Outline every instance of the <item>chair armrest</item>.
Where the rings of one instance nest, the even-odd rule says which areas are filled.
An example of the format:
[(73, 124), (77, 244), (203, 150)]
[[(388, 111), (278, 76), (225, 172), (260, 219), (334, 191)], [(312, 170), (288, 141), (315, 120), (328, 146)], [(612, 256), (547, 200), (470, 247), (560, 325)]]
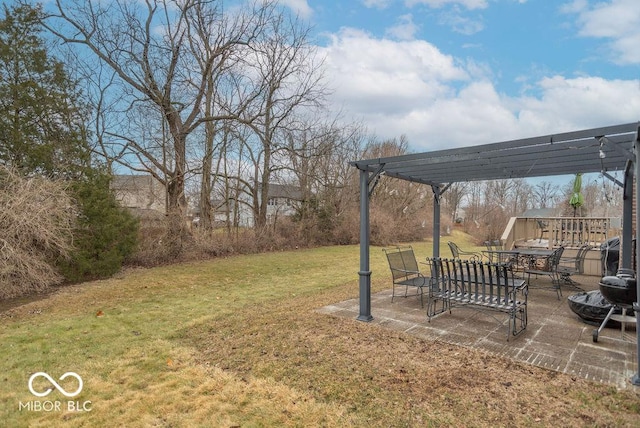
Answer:
[(575, 266), (578, 261), (576, 258), (561, 258), (559, 261), (558, 265), (570, 265)]
[(482, 261), (483, 257), (481, 253), (472, 252), (468, 251), (459, 251), (460, 256), (461, 255), (470, 256), (469, 259), (471, 261)]
[(423, 276), (421, 272), (417, 271), (406, 270), (395, 268), (390, 268), (391, 271), (394, 271), (403, 273), (408, 275), (411, 274), (416, 274), (420, 276)]

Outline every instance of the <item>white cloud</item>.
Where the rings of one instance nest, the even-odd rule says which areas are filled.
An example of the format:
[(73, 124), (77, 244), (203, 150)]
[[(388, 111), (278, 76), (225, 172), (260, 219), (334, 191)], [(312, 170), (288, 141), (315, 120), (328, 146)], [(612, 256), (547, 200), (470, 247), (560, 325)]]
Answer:
[(537, 85), (543, 94), (538, 98), (523, 98), (518, 100), (519, 118), (523, 126), (541, 131), (539, 123), (556, 131), (560, 129), (587, 128), (636, 121), (640, 119), (640, 80), (608, 80), (598, 77), (581, 77), (568, 79), (562, 76), (553, 76), (542, 79)]
[(481, 19), (474, 19), (466, 17), (460, 12), (459, 8), (456, 7), (452, 10), (441, 14), (439, 20), (441, 24), (449, 26), (454, 31), (466, 35), (472, 35), (484, 30), (484, 24)]
[(447, 94), (452, 88), (446, 83), (469, 79), (468, 74), (456, 64), (452, 57), (443, 54), (432, 45), (424, 41), (394, 41), (387, 39), (375, 39), (362, 31), (351, 29), (344, 29), (339, 33), (333, 36), (330, 44), (325, 50), (329, 75), (331, 84), (336, 90), (335, 97), (336, 102), (344, 104), (347, 109), (358, 113), (379, 114), (397, 116), (410, 112), (416, 104), (428, 100), (434, 100)]
[(394, 0), (362, 0), (363, 5), (368, 8), (386, 9), (393, 1)]
[(454, 93), (449, 97), (442, 97), (431, 103), (419, 107), (408, 116), (402, 125), (413, 147), (417, 150), (429, 150), (447, 148), (493, 142), (497, 140), (516, 133), (517, 129), (517, 121), (515, 115), (506, 107), (504, 102), (491, 83), (487, 81), (480, 81), (471, 83), (458, 92)]
[(308, 4), (307, 0), (281, 0), (281, 4), (282, 4), (290, 8), (294, 13), (298, 15), (302, 18), (306, 19), (310, 18), (313, 12), (312, 8)]
[(612, 0), (591, 5), (586, 0), (576, 0), (565, 5), (560, 9), (567, 14), (577, 14), (577, 23), (579, 27), (579, 35), (584, 37), (601, 38), (609, 40), (607, 44), (609, 53), (609, 60), (619, 64), (640, 64), (640, 24), (640, 6), (637, 0)]
[(413, 21), (413, 18), (411, 14), (407, 14), (399, 17), (398, 22), (395, 26), (388, 28), (385, 33), (390, 37), (400, 40), (413, 40), (419, 28)]
[(457, 60), (424, 41), (396, 41), (385, 39), (377, 39), (362, 31), (346, 29), (332, 36), (331, 44), (325, 50), (328, 65), (327, 76), (335, 90), (333, 101), (342, 109), (367, 125), (370, 131), (380, 138), (391, 138), (406, 134), (413, 150), (418, 151), (485, 143), (636, 121), (640, 120), (640, 80), (608, 80), (598, 77), (585, 76), (572, 78), (557, 75), (544, 77), (534, 82), (526, 82), (531, 89), (527, 94), (514, 97), (499, 93), (491, 82), (492, 72), (486, 64)]
[(588, 8), (588, 0), (572, 0), (574, 1), (561, 5), (560, 10), (562, 13), (573, 14), (582, 12)]

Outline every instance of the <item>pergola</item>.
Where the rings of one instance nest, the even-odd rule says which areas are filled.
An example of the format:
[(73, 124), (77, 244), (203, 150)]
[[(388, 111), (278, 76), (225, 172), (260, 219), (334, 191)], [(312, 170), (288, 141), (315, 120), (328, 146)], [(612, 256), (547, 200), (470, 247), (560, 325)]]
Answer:
[[(440, 197), (452, 183), (461, 182), (553, 176), (582, 173), (601, 173), (622, 187), (624, 196), (621, 268), (632, 268), (633, 208), (633, 177), (640, 177), (640, 124), (636, 122), (618, 125), (481, 145), (381, 158), (354, 161), (349, 163), (360, 170), (360, 251), (359, 296), (360, 309), (358, 320), (371, 322), (371, 293), (369, 199), (381, 175), (431, 186), (434, 198), (433, 227), (433, 255), (438, 256), (440, 252)], [(638, 371), (632, 379), (633, 385), (640, 385), (640, 298), (634, 305), (637, 321), (638, 351)], [(623, 182), (618, 181), (611, 175), (611, 171), (624, 171)], [(640, 254), (640, 231), (636, 230), (636, 254)], [(640, 200), (640, 186), (636, 186), (635, 200)], [(640, 212), (636, 211), (636, 225), (640, 225)], [(640, 297), (640, 281), (637, 281), (638, 294)]]

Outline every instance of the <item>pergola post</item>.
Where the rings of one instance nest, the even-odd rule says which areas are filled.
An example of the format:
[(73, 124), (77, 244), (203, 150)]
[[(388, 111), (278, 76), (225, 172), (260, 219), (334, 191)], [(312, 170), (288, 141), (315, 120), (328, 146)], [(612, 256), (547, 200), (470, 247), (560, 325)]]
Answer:
[(356, 320), (368, 322), (374, 319), (371, 314), (371, 281), (370, 258), (370, 252), (369, 248), (370, 242), (369, 196), (369, 173), (365, 170), (360, 169), (360, 259), (359, 284), (359, 315)]
[(441, 213), (440, 206), (440, 188), (437, 186), (432, 186), (434, 204), (433, 205), (433, 257), (440, 257), (440, 225), (441, 227), (440, 218)]
[[(638, 185), (637, 181), (640, 176), (640, 127), (638, 127), (634, 143), (635, 161), (635, 173), (636, 189), (635, 193), (636, 211), (636, 230), (635, 234), (636, 240), (636, 257), (638, 257), (640, 249), (640, 210), (638, 210), (637, 203), (640, 199), (640, 185)], [(635, 312), (636, 320), (637, 348), (636, 352), (637, 362), (637, 371), (632, 377), (631, 381), (633, 385), (640, 386), (640, 305), (640, 282), (638, 279), (638, 275), (636, 273), (637, 301), (632, 305)]]
[(634, 268), (632, 261), (633, 235), (633, 208), (634, 202), (633, 187), (634, 175), (630, 160), (624, 172), (623, 193), (622, 239), (621, 246), (621, 255), (622, 253), (620, 267), (626, 269), (630, 269)]

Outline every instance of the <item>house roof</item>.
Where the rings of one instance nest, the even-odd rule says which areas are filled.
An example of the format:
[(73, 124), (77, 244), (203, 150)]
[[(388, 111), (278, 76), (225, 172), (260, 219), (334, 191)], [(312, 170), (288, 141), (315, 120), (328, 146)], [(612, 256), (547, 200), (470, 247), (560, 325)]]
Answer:
[(502, 142), (382, 158), (360, 160), (349, 163), (359, 169), (375, 173), (382, 173), (395, 178), (432, 185), (441, 186), (446, 183), (549, 176), (622, 170), (626, 167), (627, 161), (634, 160), (633, 145), (638, 133), (638, 122), (625, 124)]
[(268, 198), (286, 198), (299, 201), (303, 199), (302, 191), (299, 186), (287, 185), (278, 184), (270, 183), (268, 189)]
[(119, 190), (127, 190), (134, 191), (143, 188), (147, 188), (151, 187), (153, 179), (151, 175), (146, 174), (144, 175), (113, 175), (112, 177), (111, 188)]

